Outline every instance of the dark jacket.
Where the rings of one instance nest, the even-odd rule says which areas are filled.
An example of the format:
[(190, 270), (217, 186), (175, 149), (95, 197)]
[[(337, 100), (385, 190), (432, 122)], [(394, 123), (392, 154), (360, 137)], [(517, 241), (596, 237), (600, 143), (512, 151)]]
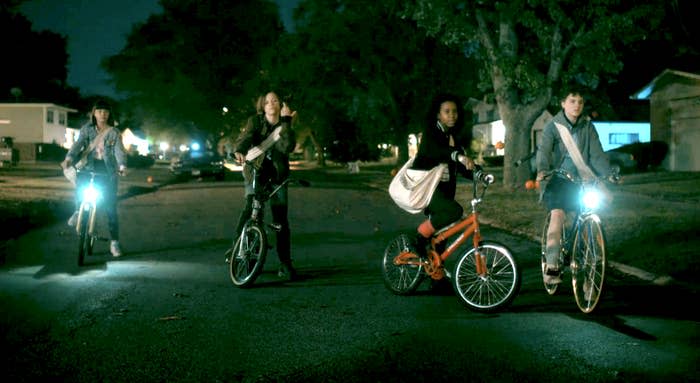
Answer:
[[(470, 144), (470, 135), (459, 132), (444, 132), (437, 124), (430, 126), (423, 132), (415, 159), (413, 164), (412, 169), (423, 170), (429, 170), (442, 163), (448, 164), (449, 179), (446, 181), (441, 181), (438, 186), (438, 190), (442, 191), (448, 198), (454, 198), (456, 189), (457, 173), (458, 172), (467, 178), (471, 179), (473, 173), (457, 162), (457, 155), (462, 154), (466, 155), (467, 149)], [(451, 148), (449, 144), (451, 134), (455, 142), (455, 146)]]
[[(258, 145), (268, 137), (278, 125), (282, 126), (279, 140), (263, 155), (255, 162), (258, 167), (262, 166), (262, 161), (269, 161), (274, 169), (274, 174), (269, 175), (273, 182), (280, 182), (287, 178), (289, 174), (289, 167), (288, 154), (294, 150), (296, 143), (295, 135), (291, 125), (292, 117), (288, 116), (280, 117), (280, 121), (274, 126), (268, 123), (263, 114), (258, 114), (249, 118), (244, 128), (235, 141), (233, 147), (235, 152), (246, 154), (250, 148)], [(248, 176), (250, 173), (249, 164), (244, 164), (244, 177), (246, 182), (253, 182)]]

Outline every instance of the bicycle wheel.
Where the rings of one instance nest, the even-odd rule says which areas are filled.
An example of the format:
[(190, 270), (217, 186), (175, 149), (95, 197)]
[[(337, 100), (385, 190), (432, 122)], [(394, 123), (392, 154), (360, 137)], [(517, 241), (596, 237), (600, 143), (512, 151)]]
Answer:
[(240, 236), (235, 242), (231, 252), (229, 261), (230, 271), (230, 277), (234, 285), (243, 288), (251, 286), (262, 272), (267, 252), (267, 238), (265, 230), (260, 226), (256, 224), (247, 224), (244, 228)]
[[(543, 282), (546, 292), (550, 295), (554, 295), (557, 291), (559, 284), (549, 284), (544, 282), (545, 273), (546, 269), (546, 252), (547, 234), (551, 218), (551, 212), (549, 212), (546, 217), (542, 230), (541, 235), (541, 271), (543, 278)], [(566, 238), (566, 231), (563, 227), (561, 234), (560, 244), (564, 245)], [(563, 249), (559, 256), (559, 265), (562, 266), (563, 264)]]
[(593, 311), (597, 305), (601, 296), (604, 283), (606, 264), (605, 236), (599, 217), (595, 215), (589, 215), (583, 218), (576, 233), (574, 244), (571, 264), (572, 274), (572, 281), (576, 303), (582, 312), (589, 313)]
[(385, 250), (382, 262), (382, 273), (385, 286), (393, 293), (397, 295), (408, 295), (415, 292), (425, 276), (420, 258), (412, 240), (405, 234), (401, 234), (395, 238), (390, 242)]
[(91, 253), (91, 236), (88, 234), (89, 212), (81, 211), (77, 225), (78, 225), (79, 240), (78, 242), (79, 246), (78, 253), (78, 266), (83, 266), (84, 260), (85, 255)]
[(493, 312), (508, 306), (519, 291), (521, 282), (519, 270), (511, 251), (503, 245), (493, 242), (484, 242), (477, 248), (486, 268), (486, 272), (481, 274), (477, 273), (476, 250), (472, 249), (460, 257), (455, 267), (453, 280), (454, 288), (461, 302), (469, 309), (479, 312)]

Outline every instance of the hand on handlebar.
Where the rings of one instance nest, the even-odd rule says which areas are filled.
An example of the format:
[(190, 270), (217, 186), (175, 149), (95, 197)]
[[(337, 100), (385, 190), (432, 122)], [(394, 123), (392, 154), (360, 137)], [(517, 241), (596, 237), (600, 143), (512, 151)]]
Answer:
[(475, 164), (473, 160), (467, 156), (463, 155), (459, 155), (457, 158), (460, 163), (468, 170), (474, 170), (475, 168)]
[(234, 155), (236, 162), (242, 165), (244, 164), (246, 160), (246, 156), (242, 153), (238, 152), (235, 152)]

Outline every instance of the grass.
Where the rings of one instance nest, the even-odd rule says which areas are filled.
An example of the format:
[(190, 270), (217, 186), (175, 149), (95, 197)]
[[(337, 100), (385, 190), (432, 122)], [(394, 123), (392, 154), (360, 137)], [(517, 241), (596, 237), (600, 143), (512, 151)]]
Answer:
[[(609, 260), (642, 269), (658, 276), (669, 275), (677, 279), (694, 280), (700, 269), (700, 239), (699, 235), (700, 223), (700, 173), (681, 173), (654, 172), (628, 175), (623, 178), (623, 183), (610, 188), (614, 198), (611, 206), (599, 213), (603, 222), (609, 251)], [(504, 188), (502, 184), (496, 183), (489, 188), (481, 210), (483, 221), (538, 241), (546, 211), (538, 201), (538, 192), (525, 190), (511, 191)], [(491, 169), (499, 179), (500, 169)], [(469, 184), (459, 186), (472, 188)]]

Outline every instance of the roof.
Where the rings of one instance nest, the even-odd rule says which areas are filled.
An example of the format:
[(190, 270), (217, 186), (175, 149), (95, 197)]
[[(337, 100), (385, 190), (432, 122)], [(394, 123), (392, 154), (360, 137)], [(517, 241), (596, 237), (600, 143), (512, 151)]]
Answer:
[(655, 88), (667, 84), (669, 80), (673, 77), (681, 77), (690, 79), (700, 81), (700, 74), (696, 74), (677, 70), (667, 69), (660, 74), (656, 77), (647, 85), (637, 92), (631, 95), (629, 99), (644, 100), (648, 100), (652, 93), (654, 92)]
[(27, 108), (34, 107), (49, 108), (49, 107), (57, 109), (62, 111), (69, 112), (74, 112), (72, 113), (79, 112), (75, 109), (66, 107), (51, 103), (0, 103), (0, 107), (15, 107), (19, 108), (23, 107)]

